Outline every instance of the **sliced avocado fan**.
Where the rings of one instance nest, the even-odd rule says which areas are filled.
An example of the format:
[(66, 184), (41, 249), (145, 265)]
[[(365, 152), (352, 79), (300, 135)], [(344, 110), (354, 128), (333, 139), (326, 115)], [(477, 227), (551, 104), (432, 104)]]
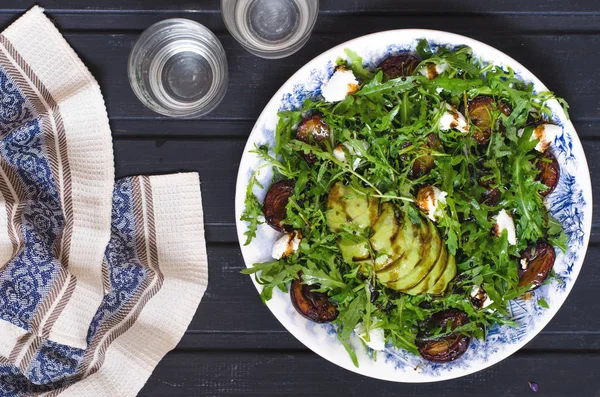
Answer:
[(443, 294), (451, 280), (455, 277), (457, 270), (454, 256), (449, 253), (435, 224), (425, 217), (420, 217), (419, 224), (412, 223), (406, 214), (399, 212), (392, 203), (380, 203), (378, 199), (371, 197), (369, 191), (358, 191), (337, 181), (333, 186), (329, 193), (326, 217), (330, 231), (337, 233), (346, 230), (348, 226), (363, 231), (369, 228), (370, 234), (368, 241), (361, 237), (339, 237), (338, 244), (343, 258), (347, 263), (360, 266), (362, 272), (368, 272), (368, 266), (372, 267), (379, 282), (394, 290), (412, 295), (427, 294)]

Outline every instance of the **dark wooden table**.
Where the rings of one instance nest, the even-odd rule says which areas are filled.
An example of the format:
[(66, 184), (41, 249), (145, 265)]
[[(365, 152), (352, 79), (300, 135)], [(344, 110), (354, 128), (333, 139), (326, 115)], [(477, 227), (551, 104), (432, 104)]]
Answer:
[[(356, 396), (533, 396), (527, 381), (538, 382), (540, 396), (600, 396), (600, 272), (596, 269), (600, 256), (599, 210), (595, 209), (591, 240), (583, 270), (571, 295), (553, 321), (531, 343), (510, 358), (479, 373), (451, 381), (426, 385), (399, 384), (374, 380), (348, 372), (315, 355), (289, 334), (262, 304), (250, 279), (238, 273), (244, 266), (236, 237), (234, 222), (234, 184), (243, 146), (259, 113), (280, 85), (305, 63), (327, 49), (352, 38), (382, 30), (402, 28), (430, 28), (460, 33), (488, 43), (520, 61), (548, 86), (570, 102), (572, 117), (587, 154), (596, 198), (600, 188), (600, 0), (452, 0), (322, 0), (321, 11), (311, 40), (301, 51), (283, 60), (263, 60), (244, 51), (225, 29), (217, 0), (0, 0), (0, 25), (4, 27), (34, 3), (41, 3), (100, 82), (108, 108), (113, 133), (117, 176), (196, 169), (201, 175), (210, 271), (210, 284), (191, 326), (176, 350), (165, 356), (140, 394), (144, 396), (222, 396), (237, 395)], [(140, 32), (154, 22), (175, 16), (196, 20), (216, 32), (228, 55), (230, 80), (227, 96), (214, 112), (200, 120), (176, 121), (150, 112), (136, 99), (129, 86), (126, 73), (128, 53)]]

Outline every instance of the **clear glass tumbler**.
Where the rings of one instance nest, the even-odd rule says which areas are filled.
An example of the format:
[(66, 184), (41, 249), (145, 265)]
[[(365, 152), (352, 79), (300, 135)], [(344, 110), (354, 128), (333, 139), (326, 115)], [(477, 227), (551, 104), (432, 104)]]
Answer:
[(172, 117), (189, 118), (199, 117), (213, 110), (222, 100), (227, 90), (228, 76), (227, 62), (225, 52), (217, 37), (203, 25), (187, 19), (167, 19), (153, 25), (144, 31), (134, 46), (129, 57), (128, 76), (132, 89), (140, 101), (155, 112)]
[(230, 33), (247, 51), (264, 58), (280, 58), (288, 56), (299, 50), (308, 40), (318, 15), (319, 4), (318, 0), (221, 0), (221, 10), (224, 21)]

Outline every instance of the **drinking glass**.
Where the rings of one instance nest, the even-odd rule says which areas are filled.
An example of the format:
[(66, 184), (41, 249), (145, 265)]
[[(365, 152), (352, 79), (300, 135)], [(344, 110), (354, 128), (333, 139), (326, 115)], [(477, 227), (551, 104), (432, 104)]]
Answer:
[(228, 75), (227, 62), (225, 52), (217, 37), (203, 25), (191, 20), (176, 18), (161, 21), (151, 26), (142, 33), (131, 52), (128, 65), (128, 76), (132, 89), (141, 102), (158, 113), (172, 117), (195, 118), (210, 112), (221, 102), (227, 89)]
[(319, 5), (318, 0), (221, 0), (221, 10), (225, 25), (234, 38), (248, 51), (260, 57), (267, 58), (281, 58), (291, 55), (300, 49), (308, 40), (317, 18)]

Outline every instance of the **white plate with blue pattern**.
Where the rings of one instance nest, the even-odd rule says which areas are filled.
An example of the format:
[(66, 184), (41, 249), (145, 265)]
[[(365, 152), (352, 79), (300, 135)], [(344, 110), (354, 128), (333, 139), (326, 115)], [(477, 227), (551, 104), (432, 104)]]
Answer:
[[(590, 234), (592, 215), (592, 194), (588, 167), (581, 143), (573, 126), (557, 101), (548, 104), (554, 113), (552, 121), (562, 127), (563, 133), (555, 139), (551, 146), (561, 168), (560, 180), (554, 192), (547, 197), (550, 211), (562, 224), (569, 239), (569, 247), (566, 253), (558, 252), (554, 270), (563, 282), (554, 281), (535, 290), (535, 299), (513, 301), (509, 308), (512, 318), (519, 324), (517, 328), (497, 326), (490, 330), (486, 341), (473, 340), (467, 352), (455, 362), (439, 364), (425, 361), (420, 357), (389, 345), (372, 360), (370, 352), (366, 352), (357, 336), (353, 335), (350, 342), (357, 352), (360, 367), (355, 367), (344, 348), (337, 339), (334, 326), (330, 324), (317, 324), (302, 317), (292, 306), (289, 295), (276, 290), (267, 305), (278, 320), (300, 341), (320, 356), (344, 368), (369, 377), (400, 382), (432, 382), (460, 377), (486, 368), (511, 355), (537, 335), (558, 311), (573, 287), (583, 262)], [(257, 144), (273, 144), (278, 111), (299, 108), (306, 98), (319, 98), (322, 84), (333, 74), (336, 59), (345, 58), (344, 49), (348, 48), (362, 56), (365, 66), (373, 68), (389, 56), (409, 50), (414, 50), (419, 39), (426, 38), (433, 47), (466, 45), (471, 47), (475, 56), (486, 62), (502, 66), (510, 66), (523, 80), (533, 83), (536, 91), (548, 90), (543, 83), (518, 62), (492, 47), (467, 37), (440, 31), (410, 29), (381, 32), (361, 37), (332, 48), (309, 62), (291, 77), (272, 98), (258, 119), (250, 136), (242, 157), (237, 181), (235, 202), (238, 236), (246, 266), (270, 260), (271, 247), (279, 234), (265, 224), (260, 226), (256, 237), (249, 246), (244, 246), (247, 224), (239, 220), (244, 208), (245, 191), (252, 173), (263, 163), (249, 151)], [(258, 179), (267, 188), (272, 174), (262, 171)], [(547, 309), (539, 307), (536, 302), (543, 297), (551, 308)], [(257, 189), (255, 193), (261, 202), (266, 191)], [(254, 281), (257, 289), (262, 287)]]

